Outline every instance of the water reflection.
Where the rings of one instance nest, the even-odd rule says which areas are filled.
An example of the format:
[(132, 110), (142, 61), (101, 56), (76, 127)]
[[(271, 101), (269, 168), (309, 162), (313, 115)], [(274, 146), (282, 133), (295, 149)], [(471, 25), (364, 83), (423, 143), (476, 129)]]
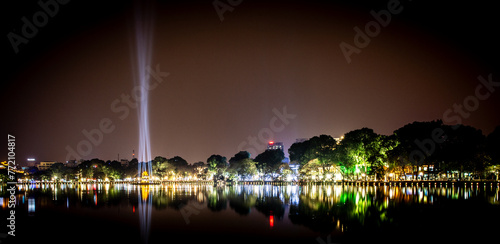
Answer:
[[(265, 220), (258, 223), (265, 224), (268, 230), (278, 228), (304, 227), (317, 236), (342, 236), (349, 232), (356, 233), (372, 230), (387, 230), (401, 227), (432, 223), (438, 224), (447, 223), (461, 210), (474, 211), (477, 215), (473, 220), (480, 219), (490, 211), (500, 212), (499, 195), (499, 187), (470, 185), (465, 187), (445, 186), (367, 186), (333, 185), (278, 186), (272, 185), (242, 185), (219, 187), (197, 184), (171, 184), (148, 186), (141, 186), (125, 184), (36, 184), (36, 185), (18, 185), (17, 199), (27, 199), (26, 203), (20, 202), (31, 216), (35, 215), (41, 210), (47, 208), (64, 209), (90, 209), (113, 208), (124, 209), (132, 215), (137, 212), (141, 238), (145, 243), (150, 242), (150, 233), (155, 218), (163, 218), (161, 223), (166, 225), (170, 223), (178, 228), (187, 228), (202, 221), (195, 217), (207, 211), (218, 216), (224, 221), (228, 218), (242, 218), (241, 227), (237, 225), (233, 228), (245, 228), (243, 222), (250, 220), (255, 212)], [(7, 207), (7, 197), (2, 195), (1, 209)], [(169, 217), (164, 217), (161, 213), (169, 213)], [(219, 214), (229, 212), (234, 215)], [(216, 227), (207, 225), (208, 229)]]
[(140, 185), (140, 190), (138, 196), (138, 205), (139, 215), (141, 234), (141, 239), (145, 242), (143, 243), (148, 243), (150, 228), (151, 222), (152, 198), (152, 193), (150, 190), (150, 186), (145, 185), (141, 186)]

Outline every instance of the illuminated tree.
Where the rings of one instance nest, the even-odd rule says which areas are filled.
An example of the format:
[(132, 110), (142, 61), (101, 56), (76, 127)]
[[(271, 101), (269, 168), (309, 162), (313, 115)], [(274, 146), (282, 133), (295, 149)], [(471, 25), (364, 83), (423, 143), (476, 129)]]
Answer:
[(56, 163), (52, 165), (51, 165), (50, 169), (49, 169), (51, 173), (53, 178), (58, 179), (64, 179), (68, 170), (67, 169), (62, 163)]
[(344, 135), (344, 139), (340, 142), (335, 151), (335, 155), (340, 164), (344, 169), (344, 173), (349, 174), (354, 174), (359, 177), (360, 174), (364, 174), (366, 180), (366, 175), (376, 174), (376, 171), (372, 170), (372, 165), (374, 168), (378, 167), (376, 163), (380, 154), (382, 144), (380, 136), (372, 131), (374, 130), (367, 128), (357, 129), (359, 130), (350, 131)]
[(292, 161), (297, 162), (302, 166), (308, 163), (308, 162), (313, 159), (308, 157), (311, 156), (305, 153), (309, 150), (308, 149), (310, 144), (309, 140), (306, 141), (293, 143), (288, 150), (290, 159)]
[(229, 163), (230, 164), (234, 163), (235, 162), (239, 161), (243, 159), (247, 159), (251, 157), (250, 153), (246, 151), (241, 151), (237, 153), (232, 157), (230, 158)]
[(389, 136), (383, 135), (378, 135), (375, 140), (373, 144), (373, 149), (372, 154), (368, 160), (371, 164), (371, 169), (368, 174), (370, 175), (383, 176), (387, 171), (389, 167), (390, 152), (396, 147), (399, 143), (397, 139), (394, 135)]
[(487, 137), (486, 146), (486, 150), (490, 159), (491, 159), (491, 172), (495, 175), (492, 177), (495, 177), (498, 181), (498, 177), (500, 172), (500, 126), (497, 126), (492, 133), (490, 133)]
[(258, 171), (257, 172), (256, 162), (255, 162), (250, 158), (245, 158), (243, 159), (239, 159), (241, 160), (231, 162), (229, 167), (227, 171), (229, 174), (229, 178), (233, 180), (233, 179), (237, 179), (240, 178), (243, 180), (247, 179), (251, 179), (254, 175), (256, 175)]
[(213, 175), (214, 180), (224, 180), (225, 178), (225, 173), (228, 167), (227, 158), (220, 155), (211, 155), (207, 160), (208, 169)]
[(303, 180), (318, 180), (320, 177), (320, 166), (317, 159), (313, 159), (304, 165), (300, 167), (299, 171), (300, 175)]
[(337, 143), (335, 139), (328, 135), (320, 135), (319, 137), (315, 136), (309, 140), (310, 144), (307, 153), (309, 158), (317, 159), (318, 166), (320, 167), (323, 180), (326, 179), (326, 175), (329, 174), (334, 173), (336, 167), (334, 157), (335, 157), (334, 152), (336, 148)]
[(153, 160), (152, 164), (153, 163), (152, 167), (153, 175), (163, 178), (167, 173), (167, 169), (170, 165), (165, 157), (158, 156)]
[(240, 178), (243, 180), (247, 179), (251, 179), (252, 177), (258, 173), (256, 166), (256, 162), (255, 162), (250, 158), (250, 154), (246, 151), (240, 151), (232, 157), (229, 161), (229, 167), (228, 169), (229, 179), (233, 180)]
[(280, 167), (284, 158), (284, 152), (278, 149), (279, 150), (267, 150), (257, 156), (254, 160), (256, 163), (257, 169), (261, 171), (264, 177), (266, 176), (271, 177), (274, 181), (279, 175)]
[(193, 169), (193, 173), (194, 175), (197, 179), (201, 179), (206, 180), (208, 169), (207, 170), (207, 165), (203, 162), (199, 161), (201, 162), (197, 162), (192, 165)]
[(306, 141), (292, 144), (289, 150), (290, 158), (293, 161), (300, 162), (301, 168), (305, 168), (309, 170), (301, 170), (303, 176), (316, 179), (316, 176), (312, 177), (312, 172), (317, 172), (314, 174), (321, 174), (320, 178), (318, 175), (317, 179), (321, 178), (325, 179), (327, 174), (336, 173), (340, 167), (336, 163), (334, 150), (335, 150), (337, 143), (335, 139), (327, 134), (313, 137)]
[(288, 176), (293, 174), (293, 172), (290, 167), (289, 164), (285, 163), (283, 163), (280, 165), (279, 176), (283, 182), (284, 181), (288, 180)]
[(175, 157), (168, 159), (168, 163), (165, 170), (168, 174), (168, 172), (172, 172), (174, 176), (174, 178), (178, 179), (179, 178), (184, 178), (188, 175), (191, 170), (189, 165), (186, 160), (179, 156), (175, 156)]

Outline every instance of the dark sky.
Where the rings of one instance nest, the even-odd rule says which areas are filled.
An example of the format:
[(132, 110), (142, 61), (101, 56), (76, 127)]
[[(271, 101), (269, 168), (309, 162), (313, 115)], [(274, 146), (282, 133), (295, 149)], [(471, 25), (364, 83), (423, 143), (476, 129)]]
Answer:
[[(452, 124), (458, 117), (463, 124), (474, 126), (488, 134), (499, 124), (500, 86), (491, 92), (483, 88), (480, 93), (491, 93), (488, 98), (478, 102), (467, 118), (453, 113), (445, 117), (445, 112), (465, 100), (472, 101), (481, 76), (498, 81), (499, 48), (497, 7), (488, 1), (437, 3), (433, 1), (399, 1), (400, 12), (392, 15), (389, 23), (370, 39), (369, 43), (347, 61), (340, 48), (342, 41), (354, 46), (355, 26), (364, 31), (366, 23), (376, 20), (369, 12), (387, 10), (389, 1), (372, 1), (368, 4), (361, 1), (243, 1), (219, 18), (212, 1), (157, 1), (154, 5), (154, 37), (152, 66), (170, 74), (149, 93), (152, 154), (168, 157), (181, 156), (189, 162), (204, 161), (212, 154), (220, 154), (229, 158), (242, 149), (255, 153), (263, 152), (260, 147), (250, 146), (248, 137), (271, 139), (284, 142), (286, 149), (297, 139), (327, 134), (337, 137), (351, 130), (368, 127), (381, 134), (389, 134), (409, 122), (442, 119)], [(24, 16), (31, 20), (42, 8), (34, 1), (7, 1), (2, 8), (3, 51), (1, 97), (2, 119), (0, 133), (16, 135), (17, 162), (23, 164), (29, 156), (41, 160), (66, 161), (69, 148), (87, 153), (84, 159), (98, 158), (102, 159), (131, 158), (132, 151), (138, 147), (137, 110), (120, 101), (121, 97), (133, 93), (134, 5), (132, 1), (118, 1), (114, 4), (97, 1), (72, 1), (59, 7), (27, 42), (19, 45), (17, 54), (8, 39), (9, 33), (22, 34)], [(114, 129), (89, 149), (81, 146), (90, 142), (82, 131), (97, 131), (102, 121), (108, 121)], [(289, 114), (285, 125), (276, 112)], [(7, 151), (4, 147), (0, 160), (6, 160)], [(130, 110), (127, 116), (120, 108)]]

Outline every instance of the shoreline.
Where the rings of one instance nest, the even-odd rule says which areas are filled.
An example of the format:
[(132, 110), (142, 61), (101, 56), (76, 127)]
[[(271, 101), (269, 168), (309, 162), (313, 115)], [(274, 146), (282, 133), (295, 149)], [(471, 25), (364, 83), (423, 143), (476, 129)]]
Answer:
[(500, 181), (492, 180), (453, 181), (433, 180), (417, 180), (413, 181), (409, 180), (407, 181), (348, 181), (326, 182), (299, 182), (277, 181), (250, 181), (228, 182), (221, 184), (215, 184), (214, 181), (162, 181), (147, 183), (139, 182), (111, 182), (113, 181), (105, 182), (28, 182), (16, 183), (16, 185), (60, 184), (120, 184), (143, 185), (163, 185), (184, 184), (207, 185), (223, 186), (246, 185), (266, 185), (281, 186), (296, 185), (300, 186), (315, 185), (334, 185), (357, 186), (396, 186), (400, 187), (404, 186), (406, 187), (410, 186), (425, 187), (447, 187), (451, 186), (466, 187), (484, 187), (488, 186), (493, 187), (500, 187)]

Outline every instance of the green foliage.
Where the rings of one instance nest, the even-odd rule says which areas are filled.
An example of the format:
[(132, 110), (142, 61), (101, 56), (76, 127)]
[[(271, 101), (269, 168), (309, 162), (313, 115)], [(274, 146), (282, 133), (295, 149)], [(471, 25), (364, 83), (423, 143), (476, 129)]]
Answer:
[(207, 180), (208, 170), (207, 165), (203, 162), (197, 162), (193, 164), (193, 176), (197, 178), (197, 179), (206, 180)]
[[(394, 174), (396, 179), (410, 173), (417, 174), (419, 165), (434, 165), (432, 174), (452, 173), (461, 175), (464, 171), (476, 177), (498, 178), (500, 166), (500, 126), (486, 137), (474, 127), (462, 125), (444, 125), (441, 120), (426, 122), (413, 122), (398, 129), (391, 135), (380, 135), (367, 127), (347, 132), (340, 142), (328, 135), (314, 136), (308, 140), (292, 144), (288, 150), (291, 161), (300, 165), (299, 171), (302, 176), (308, 179), (323, 180), (339, 172), (344, 179), (359, 178), (362, 174), (380, 177), (388, 173)], [(198, 162), (191, 165), (181, 157), (177, 156), (168, 159), (161, 156), (155, 157), (151, 162), (154, 176), (170, 180), (192, 178), (207, 180), (247, 180), (260, 173), (264, 177), (270, 177), (274, 180), (287, 178), (292, 172), (287, 164), (282, 163), (285, 154), (280, 150), (266, 150), (252, 159), (247, 151), (239, 151), (227, 163), (227, 158), (220, 155), (211, 155), (206, 162)], [(105, 161), (98, 159), (82, 161), (76, 168), (70, 168), (61, 163), (54, 164), (47, 171), (39, 171), (35, 168), (28, 171), (36, 180), (73, 180), (81, 178), (94, 179), (108, 179), (112, 180), (137, 177), (138, 160), (133, 158), (126, 167), (117, 161)]]
[(383, 165), (383, 158), (386, 153), (386, 149), (383, 148), (384, 142), (383, 144), (384, 138), (373, 132), (373, 130), (368, 128), (364, 128), (352, 131), (345, 134), (343, 139), (337, 147), (336, 155), (340, 165), (344, 168), (346, 173), (352, 174), (353, 173), (358, 174), (363, 173), (367, 175), (371, 175), (377, 173)]
[(274, 180), (278, 177), (280, 166), (284, 158), (284, 153), (280, 150), (276, 149), (278, 150), (267, 150), (257, 156), (254, 160), (256, 163), (257, 169), (262, 173), (264, 177), (270, 177)]
[(226, 157), (224, 157), (220, 155), (212, 155), (207, 159), (208, 171), (212, 173), (213, 175), (214, 180), (224, 180), (225, 178), (225, 173), (229, 165), (228, 165)]
[(337, 163), (335, 150), (338, 142), (332, 137), (328, 135), (320, 135), (303, 142), (295, 143), (290, 147), (289, 152), (291, 160), (299, 163), (305, 170), (301, 170), (303, 176), (311, 178), (322, 175), (324, 177), (328, 174), (332, 173), (337, 169), (336, 161)]
[(242, 180), (249, 180), (253, 177), (252, 176), (257, 174), (258, 173), (257, 169), (256, 164), (251, 158), (243, 158), (236, 161), (233, 160), (230, 164), (230, 165), (227, 171), (229, 175), (229, 179), (231, 180), (235, 180), (240, 178)]
[(306, 153), (308, 151), (309, 145), (309, 141), (306, 141), (302, 142), (297, 142), (292, 144), (288, 150), (290, 159), (292, 161), (297, 162), (302, 166), (306, 164), (311, 160)]

